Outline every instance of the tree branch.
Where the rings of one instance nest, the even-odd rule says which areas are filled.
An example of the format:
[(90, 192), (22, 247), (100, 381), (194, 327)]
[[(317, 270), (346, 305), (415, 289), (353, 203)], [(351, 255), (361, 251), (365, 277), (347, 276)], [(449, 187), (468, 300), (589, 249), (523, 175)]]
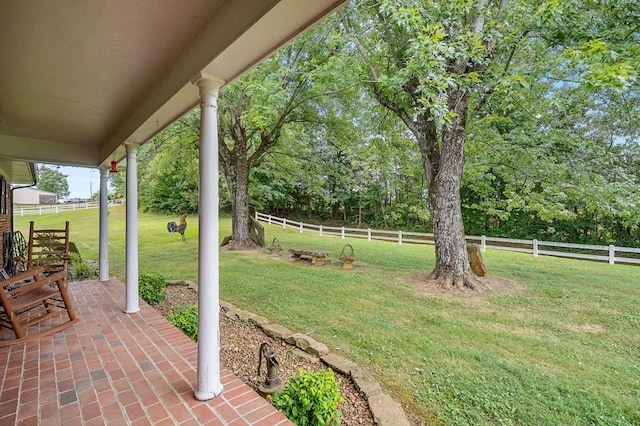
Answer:
[(472, 25), (472, 32), (478, 34), (482, 32), (484, 28), (485, 18), (485, 8), (486, 10), (488, 0), (476, 0), (475, 8), (476, 12), (476, 16)]

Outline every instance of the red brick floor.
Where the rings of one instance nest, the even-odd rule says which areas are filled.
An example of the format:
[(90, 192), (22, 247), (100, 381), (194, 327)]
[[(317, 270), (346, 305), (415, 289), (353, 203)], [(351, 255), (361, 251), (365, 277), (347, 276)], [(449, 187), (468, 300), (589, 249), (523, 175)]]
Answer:
[(224, 367), (221, 372), (224, 389), (221, 395), (209, 401), (197, 401), (193, 395), (196, 380), (197, 345), (142, 300), (140, 313), (123, 314), (125, 287), (119, 280), (113, 279), (107, 283), (88, 281), (70, 283), (70, 291), (79, 323), (50, 336), (0, 348), (0, 425), (159, 425), (292, 425), (289, 421), (266, 401)]

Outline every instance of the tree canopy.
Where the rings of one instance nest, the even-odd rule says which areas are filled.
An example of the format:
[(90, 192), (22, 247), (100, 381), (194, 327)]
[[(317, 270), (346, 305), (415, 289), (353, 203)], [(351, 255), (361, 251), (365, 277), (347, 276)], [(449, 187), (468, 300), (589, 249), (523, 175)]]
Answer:
[[(640, 177), (640, 98), (638, 91), (640, 23), (632, 0), (504, 1), (485, 0), (423, 1), (363, 0), (346, 5), (342, 17), (333, 16), (223, 91), (220, 98), (221, 164), (227, 164), (240, 147), (233, 134), (245, 132), (248, 166), (247, 203), (255, 208), (287, 216), (365, 226), (427, 231), (434, 225), (434, 206), (428, 195), (432, 182), (444, 182), (439, 175), (446, 141), (463, 142), (459, 196), (463, 233), (579, 242), (636, 245), (640, 237)], [(141, 202), (142, 207), (172, 213), (183, 210), (197, 211), (197, 143), (199, 118), (196, 110), (139, 150)], [(231, 210), (234, 186), (223, 180), (221, 205)], [(415, 131), (434, 136), (430, 144), (420, 143)], [(468, 109), (462, 110), (455, 99), (467, 101)], [(260, 149), (263, 140), (274, 141), (279, 142)], [(223, 171), (232, 178), (236, 172), (223, 166)], [(438, 155), (429, 161), (430, 151)]]
[(60, 199), (68, 196), (70, 192), (69, 190), (68, 175), (63, 174), (60, 170), (60, 166), (53, 166), (39, 165), (37, 174), (38, 174), (36, 187), (41, 190), (56, 193)]

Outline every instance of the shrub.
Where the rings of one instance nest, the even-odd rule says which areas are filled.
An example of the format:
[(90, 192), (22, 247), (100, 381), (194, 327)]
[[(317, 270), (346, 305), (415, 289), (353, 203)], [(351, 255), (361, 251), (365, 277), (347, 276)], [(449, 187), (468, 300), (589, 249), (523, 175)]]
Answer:
[(288, 385), (280, 392), (274, 395), (273, 400), (274, 405), (295, 424), (299, 426), (316, 425), (338, 425), (341, 421), (341, 414), (337, 409), (338, 405), (342, 402), (342, 398), (337, 381), (332, 371), (324, 369), (312, 372), (300, 368), (297, 376), (291, 378)]
[(195, 305), (190, 305), (188, 306), (183, 306), (178, 309), (168, 317), (169, 322), (170, 322), (183, 331), (183, 333), (193, 340), (197, 342), (198, 326), (198, 307)]
[(95, 278), (96, 272), (92, 266), (85, 262), (82, 262), (74, 264), (70, 268), (70, 274), (74, 280), (82, 280)]
[(144, 273), (139, 276), (139, 291), (140, 295), (148, 304), (153, 305), (165, 300), (166, 294), (164, 289), (165, 283), (165, 279), (162, 275), (155, 273)]
[(70, 252), (69, 255), (69, 261), (70, 265), (74, 265), (82, 263), (82, 260), (80, 254), (76, 252)]

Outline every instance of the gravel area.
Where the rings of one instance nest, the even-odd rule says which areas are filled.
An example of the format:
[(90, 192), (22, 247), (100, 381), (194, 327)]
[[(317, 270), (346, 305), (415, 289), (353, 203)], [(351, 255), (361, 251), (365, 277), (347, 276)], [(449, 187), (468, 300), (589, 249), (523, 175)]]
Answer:
[[(319, 360), (295, 347), (266, 335), (257, 326), (237, 320), (232, 320), (221, 314), (220, 321), (221, 353), (221, 363), (247, 384), (257, 390), (258, 384), (264, 380), (266, 369), (263, 362), (261, 374), (257, 374), (259, 348), (262, 343), (268, 343), (275, 352), (280, 365), (279, 369), (280, 377), (285, 381), (290, 377), (296, 374), (299, 368), (304, 368), (308, 370), (315, 370), (327, 367)], [(366, 400), (354, 385), (350, 378), (334, 372), (338, 380), (344, 401), (339, 407), (342, 414), (342, 425), (373, 425), (374, 422)], [(197, 304), (197, 292), (186, 285), (180, 285), (172, 284), (165, 287), (167, 296), (165, 301), (155, 306), (164, 316), (168, 316), (174, 308), (179, 306)]]

